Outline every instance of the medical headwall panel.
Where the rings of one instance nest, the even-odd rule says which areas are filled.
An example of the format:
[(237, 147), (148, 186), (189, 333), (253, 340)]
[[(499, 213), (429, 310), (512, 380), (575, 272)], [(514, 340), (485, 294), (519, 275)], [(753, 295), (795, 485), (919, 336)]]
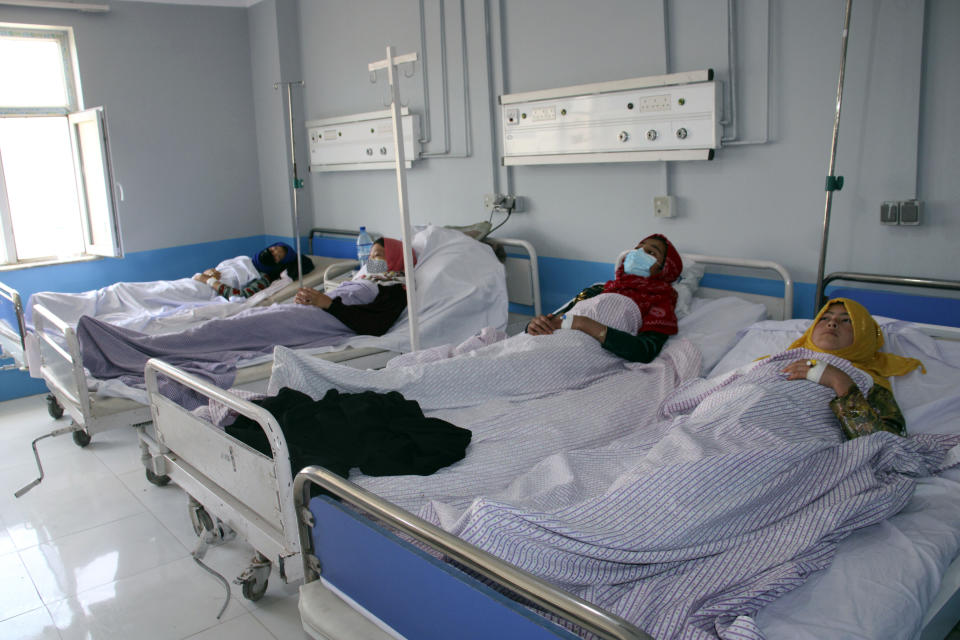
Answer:
[(711, 69), (504, 95), (500, 98), (504, 156), (503, 165), (649, 161), (658, 160), (709, 160), (720, 145), (720, 129), (718, 121), (718, 88)]
[[(395, 152), (391, 114), (389, 110), (379, 111), (306, 121), (309, 143), (311, 172), (345, 171), (395, 168)], [(405, 167), (412, 168), (412, 162), (420, 157), (421, 150), (418, 118), (404, 108), (401, 115), (404, 146)]]

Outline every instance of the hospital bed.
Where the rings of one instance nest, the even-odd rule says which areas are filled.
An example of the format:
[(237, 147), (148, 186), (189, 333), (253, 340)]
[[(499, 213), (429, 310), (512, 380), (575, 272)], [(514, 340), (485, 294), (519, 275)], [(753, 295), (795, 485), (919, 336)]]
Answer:
[[(80, 446), (86, 446), (95, 433), (125, 426), (146, 426), (151, 420), (145, 392), (111, 381), (90, 380), (83, 367), (79, 341), (74, 329), (39, 305), (34, 308), (35, 335), (40, 346), (40, 372), (55, 399), (57, 407), (63, 407), (73, 420), (71, 425), (55, 433), (72, 432), (74, 441)], [(320, 357), (361, 367), (381, 366), (393, 353), (384, 347), (392, 335), (389, 346), (395, 348), (404, 331), (396, 327), (383, 338), (360, 336), (349, 339), (342, 347), (321, 349)], [(508, 273), (525, 272), (526, 278), (516, 278), (512, 300), (539, 309), (539, 292), (534, 289), (536, 269), (536, 251), (525, 241), (502, 239), (504, 244), (523, 252), (523, 256), (510, 259), (505, 266)], [(238, 368), (234, 386), (246, 389), (262, 387), (270, 372), (269, 357), (246, 360)], [(322, 287), (323, 278), (355, 266), (355, 262), (333, 259), (327, 268), (308, 275), (315, 276), (304, 283)], [(151, 465), (147, 465), (147, 479), (156, 484), (166, 484), (168, 478), (154, 474)], [(452, 306), (436, 313), (435, 324), (441, 324), (443, 314), (456, 314), (457, 308)], [(143, 443), (144, 459), (148, 459), (149, 436), (145, 436)], [(480, 326), (458, 329), (462, 331), (478, 330)]]
[[(132, 328), (150, 333), (161, 333), (201, 321), (205, 318), (197, 309), (212, 303), (221, 308), (236, 311), (255, 306), (267, 306), (292, 299), (299, 287), (297, 280), (282, 279), (267, 291), (261, 292), (245, 303), (229, 303), (217, 297), (208, 301), (192, 300), (177, 313), (174, 300), (164, 305), (163, 318), (151, 322), (148, 312), (138, 306), (136, 296), (125, 295), (115, 302), (122, 308), (112, 309), (112, 318), (136, 320), (139, 316), (147, 326), (133, 325)], [(3, 365), (7, 369), (32, 370), (34, 377), (43, 378), (38, 360), (39, 345), (32, 323), (32, 308), (36, 300), (31, 299), (31, 304), (25, 305), (19, 291), (0, 281), (0, 357), (13, 362)], [(315, 227), (309, 233), (309, 257), (316, 268), (302, 278), (304, 286), (314, 287), (322, 284), (325, 278), (343, 271), (343, 258), (316, 255), (313, 250), (315, 242), (325, 238), (342, 239), (355, 239), (357, 231)], [(42, 313), (48, 326), (58, 327), (66, 324), (74, 327), (80, 314), (89, 312), (94, 304), (91, 298), (88, 305), (78, 294), (60, 294), (56, 292), (43, 292), (43, 300), (49, 302)], [(64, 413), (63, 397), (58, 397), (52, 390), (47, 399), (50, 416), (57, 419)], [(67, 400), (70, 415), (74, 416), (80, 411), (75, 402)], [(88, 441), (83, 432), (75, 432), (81, 441)], [(59, 346), (67, 346), (61, 336), (56, 336)], [(164, 325), (164, 319), (171, 319), (170, 326)], [(157, 294), (151, 294), (151, 301), (157, 300)], [(225, 316), (229, 312), (221, 312), (217, 316)]]
[[(300, 545), (293, 502), (293, 481), (287, 445), (276, 419), (263, 409), (154, 358), (147, 363), (146, 378), (158, 449), (152, 460), (154, 474), (169, 476), (192, 497), (190, 515), (199, 536), (205, 529), (232, 530), (256, 548), (258, 558), (241, 577), (244, 595), (255, 600), (263, 595), (273, 563), (284, 581), (297, 581), (303, 576), (299, 553)], [(723, 296), (721, 290), (698, 289), (689, 315), (680, 321), (680, 332), (698, 344), (699, 350), (690, 342), (678, 342), (675, 357), (687, 377), (699, 375), (703, 367), (714, 365), (735, 340), (736, 332), (762, 317), (791, 317), (793, 282), (783, 267), (771, 262), (733, 259), (695, 254), (683, 256), (689, 264), (688, 279), (699, 280), (699, 276), (689, 275), (705, 265), (733, 265), (759, 273), (775, 272), (782, 281), (783, 293), (778, 296)], [(173, 380), (259, 423), (271, 444), (272, 455), (266, 456), (225, 433), (208, 418), (186, 410), (160, 393), (158, 383), (160, 377)], [(672, 388), (678, 380), (669, 358), (662, 357), (657, 361), (659, 388)], [(274, 376), (286, 357), (299, 357), (289, 350), (278, 348), (274, 356)], [(648, 409), (656, 404), (656, 396), (640, 400)], [(480, 371), (478, 375), (491, 381), (498, 376)], [(578, 369), (582, 363), (576, 355), (569, 362)], [(533, 367), (544, 366), (533, 353)], [(624, 392), (632, 398), (641, 395)]]
[[(301, 588), (300, 607), (303, 626), (315, 638), (336, 637), (338, 620), (351, 619), (355, 637), (365, 628), (363, 637), (472, 638), (476, 637), (573, 638), (586, 631), (603, 638), (650, 638), (643, 630), (591, 603), (583, 601), (407, 512), (372, 492), (316, 466), (297, 475), (294, 489), (306, 583)], [(891, 518), (856, 531), (841, 542), (831, 566), (761, 609), (755, 620), (765, 637), (798, 639), (855, 638), (919, 638), (929, 640), (944, 638), (960, 617), (960, 469), (954, 468), (921, 480), (905, 508)], [(879, 318), (890, 351), (921, 358), (929, 371), (891, 380), (911, 433), (960, 433), (960, 328)], [(810, 320), (761, 321), (742, 332), (738, 341), (710, 371), (719, 376), (764, 355), (776, 353), (801, 334)], [(311, 499), (313, 484), (328, 493)], [(960, 461), (956, 446), (947, 456)]]

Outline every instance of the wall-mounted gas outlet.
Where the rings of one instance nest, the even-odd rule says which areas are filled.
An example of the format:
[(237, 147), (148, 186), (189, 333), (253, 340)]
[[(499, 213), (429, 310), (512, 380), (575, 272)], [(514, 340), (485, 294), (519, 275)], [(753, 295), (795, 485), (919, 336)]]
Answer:
[(519, 212), (523, 210), (523, 198), (519, 196), (504, 194), (497, 194), (489, 193), (484, 195), (483, 206), (488, 211), (507, 212), (509, 211), (513, 213)]
[(676, 214), (676, 204), (675, 197), (667, 195), (665, 196), (657, 196), (653, 198), (654, 216), (662, 218), (673, 218)]

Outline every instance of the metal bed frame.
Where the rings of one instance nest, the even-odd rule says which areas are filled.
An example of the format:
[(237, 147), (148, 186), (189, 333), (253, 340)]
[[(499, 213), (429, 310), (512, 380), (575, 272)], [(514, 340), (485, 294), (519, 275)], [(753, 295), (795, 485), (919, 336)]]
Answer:
[[(293, 481), (285, 439), (274, 418), (264, 409), (155, 358), (146, 364), (145, 379), (149, 397), (153, 434), (141, 429), (140, 437), (147, 477), (174, 481), (190, 496), (189, 515), (198, 536), (208, 532), (212, 542), (219, 542), (237, 533), (257, 550), (257, 557), (238, 579), (245, 597), (256, 601), (265, 592), (272, 564), (276, 563), (281, 578), (288, 582), (302, 579), (296, 516), (293, 510)], [(258, 422), (263, 429), (271, 446), (272, 455), (268, 457), (240, 442), (205, 420), (199, 418), (159, 393), (157, 375), (169, 378)], [(540, 313), (537, 254), (531, 244), (522, 240), (498, 239), (503, 245), (524, 250), (529, 259), (514, 258), (514, 268), (526, 270), (526, 279), (515, 279), (509, 290), (511, 302), (531, 305), (536, 316)], [(341, 351), (323, 355), (329, 359), (358, 368), (379, 368), (397, 353), (380, 349), (368, 349), (363, 357), (347, 359)]]
[[(394, 630), (386, 620), (397, 619), (408, 625), (417, 625), (397, 612), (413, 609), (428, 625), (417, 630), (424, 637), (445, 637), (455, 629), (458, 637), (580, 638), (502, 594), (503, 589), (564, 621), (603, 638), (650, 638), (643, 630), (504, 562), (322, 468), (311, 466), (301, 471), (294, 479), (294, 496), (302, 549), (305, 584), (301, 588), (301, 616), (305, 629), (324, 629), (325, 618), (344, 617), (369, 628), (369, 637), (394, 638), (397, 631), (409, 634), (411, 628)], [(944, 573), (940, 590), (935, 596), (922, 623), (921, 640), (942, 640), (960, 619), (960, 556), (956, 557)], [(930, 336), (960, 341), (960, 328), (918, 324)], [(930, 286), (907, 281), (920, 279), (879, 276), (864, 281), (913, 286)], [(315, 607), (304, 606), (304, 598), (321, 603), (325, 611), (337, 611), (337, 616), (318, 617)], [(960, 282), (937, 281), (937, 288), (960, 289)], [(867, 274), (832, 274), (826, 279), (855, 279)], [(311, 499), (311, 486), (323, 488), (324, 494)], [(459, 571), (438, 558), (450, 560), (468, 571)]]
[[(271, 565), (276, 562), (281, 578), (288, 582), (302, 579), (301, 546), (294, 507), (293, 481), (285, 439), (275, 419), (264, 410), (160, 360), (152, 359), (146, 365), (146, 382), (150, 399), (156, 442), (149, 447), (157, 452), (149, 462), (148, 470), (157, 476), (170, 478), (191, 496), (190, 517), (198, 536), (210, 531), (217, 542), (234, 531), (244, 538), (257, 550), (257, 557), (238, 579), (246, 597), (256, 600), (265, 593)], [(157, 375), (171, 379), (258, 422), (271, 445), (272, 456), (265, 456), (159, 394)], [(790, 317), (794, 284), (783, 267), (772, 262), (734, 259), (689, 254), (684, 256), (701, 262), (773, 270), (784, 280), (784, 294), (767, 307), (776, 318)], [(529, 283), (535, 282), (535, 255), (531, 254)], [(500, 239), (505, 244), (532, 250), (527, 243)], [(539, 300), (536, 296), (534, 312), (539, 315)], [(516, 301), (518, 294), (511, 287), (511, 299)], [(720, 291), (708, 292), (706, 297), (715, 297)], [(755, 300), (771, 297), (751, 296)]]
[(25, 356), (26, 350), (25, 337), (27, 332), (23, 312), (23, 306), (20, 294), (12, 288), (0, 282), (0, 297), (12, 305), (17, 325), (17, 333), (4, 323), (0, 323), (0, 359), (9, 359), (13, 362), (0, 366), (0, 371), (17, 369), (26, 370), (26, 361)]

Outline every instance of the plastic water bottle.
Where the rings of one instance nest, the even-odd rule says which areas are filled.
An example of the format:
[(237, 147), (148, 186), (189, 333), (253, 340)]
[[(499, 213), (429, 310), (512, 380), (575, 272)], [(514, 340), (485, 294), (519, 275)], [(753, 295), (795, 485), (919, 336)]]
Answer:
[(366, 263), (372, 250), (373, 242), (371, 237), (367, 232), (365, 226), (361, 226), (356, 242), (357, 250), (357, 257), (362, 266)]

